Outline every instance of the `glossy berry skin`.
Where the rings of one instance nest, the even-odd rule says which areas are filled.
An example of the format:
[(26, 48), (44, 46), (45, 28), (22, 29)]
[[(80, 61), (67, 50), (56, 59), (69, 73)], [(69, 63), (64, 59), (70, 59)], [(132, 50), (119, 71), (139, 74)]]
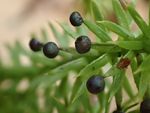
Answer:
[(103, 77), (98, 75), (94, 75), (92, 76), (91, 76), (88, 80), (86, 84), (86, 86), (89, 92), (93, 94), (97, 94), (103, 91), (105, 86), (105, 82)]
[(150, 98), (145, 100), (141, 103), (140, 108), (140, 113), (150, 113)]
[(83, 20), (80, 14), (81, 13), (74, 11), (76, 12), (72, 12), (72, 14), (71, 14), (69, 19), (71, 24), (76, 27), (81, 25), (83, 22)]
[(32, 51), (36, 52), (41, 50), (42, 46), (43, 46), (42, 43), (41, 43), (37, 40), (33, 38), (34, 39), (31, 39), (29, 43), (29, 47), (30, 47)]
[(90, 51), (91, 45), (91, 40), (86, 36), (81, 36), (77, 38), (75, 42), (75, 47), (77, 52), (81, 54), (85, 53), (89, 51)]
[(58, 47), (54, 42), (50, 42), (46, 43), (43, 47), (43, 52), (45, 56), (49, 58), (53, 58), (57, 56), (59, 52), (59, 48)]

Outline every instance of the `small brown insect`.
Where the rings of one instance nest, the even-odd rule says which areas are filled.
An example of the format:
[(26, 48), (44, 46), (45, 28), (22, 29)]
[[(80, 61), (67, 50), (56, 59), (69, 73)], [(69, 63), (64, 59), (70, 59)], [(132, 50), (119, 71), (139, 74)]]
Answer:
[(128, 67), (128, 64), (129, 66), (131, 62), (130, 59), (126, 58), (121, 58), (117, 65), (117, 68), (122, 69), (124, 69)]

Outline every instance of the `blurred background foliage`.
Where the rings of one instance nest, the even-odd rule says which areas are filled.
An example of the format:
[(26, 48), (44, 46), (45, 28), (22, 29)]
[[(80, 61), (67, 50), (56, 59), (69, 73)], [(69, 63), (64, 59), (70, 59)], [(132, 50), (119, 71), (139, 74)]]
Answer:
[[(98, 58), (100, 54), (94, 51), (91, 51), (94, 53), (92, 57), (90, 54), (83, 55), (82, 57), (73, 50), (72, 49), (67, 52), (61, 51), (59, 57), (55, 59), (48, 59), (43, 56), (42, 53), (34, 53), (29, 50), (28, 46), (23, 43), (17, 40), (13, 45), (5, 44), (6, 51), (8, 51), (8, 55), (10, 58), (10, 64), (4, 64), (2, 58), (0, 62), (0, 113), (62, 113), (98, 113), (102, 107), (103, 101), (98, 101), (106, 97), (103, 93), (98, 96), (91, 95), (82, 87), (82, 83), (80, 79), (76, 79), (77, 74), (80, 70), (82, 68), (94, 60)], [(69, 25), (65, 23), (58, 23), (46, 22), (49, 30), (53, 33), (54, 38), (49, 38), (49, 31), (44, 27), (40, 29), (40, 33), (33, 35), (38, 39), (43, 42), (54, 40), (58, 43), (60, 47), (66, 48), (72, 46), (73, 39), (69, 37), (76, 37), (82, 34), (89, 34), (86, 27), (84, 26), (81, 28), (74, 29)], [(106, 19), (113, 21), (117, 21), (115, 16), (113, 10), (110, 0), (95, 0), (94, 3), (96, 3), (98, 10), (103, 14)], [(80, 10), (84, 16), (88, 18), (92, 21), (95, 19), (91, 9), (96, 9), (91, 7), (91, 0), (80, 0), (72, 2), (76, 4), (71, 8), (73, 9)], [(18, 17), (19, 18), (23, 19), (27, 16), (31, 16), (38, 5), (42, 4), (42, 0), (32, 0)], [(109, 84), (110, 80), (106, 80), (109, 89)], [(80, 96), (81, 89), (84, 93)], [(112, 110), (116, 109), (114, 104)], [(133, 4), (135, 4), (135, 0), (132, 0)], [(60, 30), (58, 32), (58, 25)], [(103, 70), (101, 73), (104, 74)], [(79, 99), (75, 99), (79, 97), (80, 95)]]

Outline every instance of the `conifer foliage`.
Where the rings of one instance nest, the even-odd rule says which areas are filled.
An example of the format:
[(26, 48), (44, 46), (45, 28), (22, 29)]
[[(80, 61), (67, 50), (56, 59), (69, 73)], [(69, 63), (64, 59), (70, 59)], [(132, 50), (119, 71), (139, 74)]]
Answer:
[[(58, 31), (56, 27), (52, 23), (48, 23), (49, 27), (56, 39), (57, 43), (52, 41), (47, 34), (47, 30), (42, 29), (40, 39), (34, 34), (29, 42), (29, 48), (25, 48), (19, 41), (13, 46), (7, 45), (12, 62), (12, 66), (4, 66), (2, 62), (0, 62), (0, 113), (52, 113), (56, 112), (61, 113), (136, 113), (150, 113), (150, 100), (149, 102), (150, 94), (150, 31), (149, 33), (150, 26), (150, 22), (146, 22), (134, 8), (135, 4), (134, 2), (128, 3), (116, 0), (111, 0), (114, 12), (117, 19), (117, 23), (112, 22), (105, 19), (98, 6), (99, 3), (93, 0), (89, 0), (89, 9), (87, 15), (81, 15), (80, 12), (75, 11), (71, 13), (68, 19), (71, 23), (65, 24), (58, 23), (64, 32)], [(30, 62), (30, 64), (26, 66), (20, 60), (20, 56), (26, 57)], [(26, 80), (27, 88), (19, 90), (19, 85)], [(132, 23), (136, 23), (138, 27), (137, 31), (132, 31)], [(113, 40), (112, 32), (116, 34), (118, 40)], [(114, 109), (110, 110), (112, 100), (115, 104)], [(73, 38), (74, 46), (69, 46)], [(42, 99), (42, 106), (39, 101)], [(125, 94), (127, 94), (128, 99), (126, 99)], [(89, 34), (93, 32), (93, 36)], [(130, 74), (126, 73), (130, 71)]]

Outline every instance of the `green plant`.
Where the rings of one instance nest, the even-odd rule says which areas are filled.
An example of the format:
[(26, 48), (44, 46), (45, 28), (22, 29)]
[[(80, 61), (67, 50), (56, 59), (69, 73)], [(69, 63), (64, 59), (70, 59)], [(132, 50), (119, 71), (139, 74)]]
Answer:
[[(87, 20), (85, 16), (83, 23), (80, 27), (73, 29), (68, 25), (59, 23), (63, 30), (63, 33), (60, 33), (53, 24), (49, 23), (49, 25), (58, 43), (60, 49), (58, 56), (54, 59), (49, 59), (44, 56), (42, 52), (34, 53), (26, 49), (17, 41), (14, 47), (7, 46), (8, 49), (14, 65), (10, 67), (5, 67), (1, 62), (0, 64), (1, 84), (10, 80), (11, 87), (5, 88), (0, 88), (1, 101), (0, 110), (1, 113), (40, 113), (40, 112), (47, 113), (53, 113), (55, 110), (60, 113), (110, 113), (110, 105), (114, 97), (117, 108), (123, 112), (128, 113), (140, 113), (140, 103), (144, 100), (150, 98), (150, 33), (150, 24), (144, 21), (135, 9), (133, 4), (124, 4), (125, 8), (123, 8), (118, 0), (112, 0), (113, 7), (118, 21), (118, 23), (113, 23), (113, 22), (104, 20), (97, 6), (97, 2), (90, 1), (92, 5), (91, 7), (94, 20)], [(95, 41), (92, 42), (90, 51), (84, 54), (79, 54), (74, 47), (70, 47), (69, 44), (71, 38), (75, 39), (80, 36), (83, 35), (87, 36), (90, 30), (95, 36)], [(102, 75), (105, 79), (105, 90), (94, 97), (90, 95), (86, 88), (86, 81), (93, 75)], [(16, 90), (21, 80), (23, 80), (27, 77), (29, 88), (22, 92)], [(30, 60), (30, 66), (24, 66), (19, 59), (21, 54), (25, 56)], [(49, 41), (46, 30), (41, 30), (43, 42)], [(39, 107), (37, 101), (40, 97), (45, 100), (42, 108)], [(136, 32), (133, 32), (131, 28), (133, 23), (136, 23), (139, 27)], [(111, 34), (113, 31), (117, 36), (117, 40), (114, 41)], [(129, 99), (125, 99), (124, 91), (127, 95)], [(96, 101), (91, 101), (91, 97), (96, 98)], [(36, 94), (38, 90), (42, 96), (42, 97)], [(130, 70), (130, 76), (126, 73)], [(133, 78), (133, 84), (129, 83)], [(112, 81), (108, 79), (112, 77)], [(136, 84), (136, 88), (132, 87)]]

